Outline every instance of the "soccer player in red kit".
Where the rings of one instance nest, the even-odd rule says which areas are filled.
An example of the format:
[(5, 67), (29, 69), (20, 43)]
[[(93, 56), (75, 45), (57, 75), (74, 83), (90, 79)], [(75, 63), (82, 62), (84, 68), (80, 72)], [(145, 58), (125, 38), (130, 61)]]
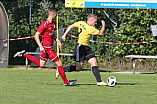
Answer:
[[(55, 31), (55, 22), (53, 21), (56, 17), (57, 13), (57, 9), (55, 8), (50, 8), (48, 12), (49, 14), (47, 19), (41, 23), (39, 28), (37, 32), (36, 32), (34, 36), (36, 41), (36, 42), (40, 48), (41, 53), (40, 57), (40, 61), (38, 58), (28, 54), (25, 54), (25, 50), (18, 52), (14, 55), (14, 57), (18, 56), (18, 57), (22, 56), (27, 58), (31, 61), (38, 65), (38, 66), (43, 67), (45, 64), (48, 58), (52, 61), (56, 63), (57, 65), (58, 71), (63, 81), (65, 86), (73, 85), (78, 80), (67, 80), (65, 73), (63, 69), (62, 61), (59, 58), (53, 48), (53, 40), (56, 40), (58, 43), (61, 50), (62, 45), (61, 43), (54, 33)], [(42, 37), (42, 42), (40, 42), (39, 35), (43, 36)]]

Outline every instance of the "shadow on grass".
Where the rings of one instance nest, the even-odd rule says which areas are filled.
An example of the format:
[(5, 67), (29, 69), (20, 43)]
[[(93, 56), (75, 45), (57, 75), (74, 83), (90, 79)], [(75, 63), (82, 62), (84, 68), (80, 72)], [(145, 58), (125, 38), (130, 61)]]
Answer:
[[(77, 84), (77, 83), (73, 85), (70, 86), (93, 86), (94, 85), (95, 86), (97, 84)], [(65, 85), (63, 84), (59, 84), (55, 83), (57, 84), (47, 83), (47, 85)], [(43, 84), (43, 83), (42, 82), (42, 84)]]
[[(139, 83), (118, 83), (115, 85), (139, 85)], [(81, 85), (90, 86), (96, 86), (96, 84), (76, 84), (73, 86), (83, 86)]]
[[(141, 85), (139, 83), (117, 83), (116, 86), (130, 86)], [(77, 86), (75, 87), (84, 86), (98, 86), (95, 84), (77, 84), (77, 83), (73, 85), (70, 86)], [(61, 86), (59, 85), (64, 86), (64, 84), (59, 84), (55, 83), (57, 84), (53, 83), (54, 84), (51, 83), (47, 83), (47, 85), (56, 85), (54, 86), (58, 85)], [(42, 84), (43, 84), (43, 83), (42, 82)]]
[(139, 83), (118, 83), (115, 85), (139, 85)]
[(75, 84), (75, 86), (83, 86), (81, 85), (89, 86), (93, 86), (94, 85), (95, 86), (97, 84)]

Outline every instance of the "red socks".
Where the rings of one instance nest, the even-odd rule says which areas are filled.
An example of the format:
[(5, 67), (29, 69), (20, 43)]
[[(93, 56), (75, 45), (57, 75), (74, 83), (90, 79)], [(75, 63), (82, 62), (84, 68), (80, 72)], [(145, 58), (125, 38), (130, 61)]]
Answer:
[(36, 57), (28, 54), (24, 54), (26, 55), (22, 55), (27, 58), (31, 61), (35, 63), (36, 65), (40, 66), (40, 60)]
[(64, 84), (68, 84), (68, 81), (66, 77), (65, 73), (63, 69), (63, 66), (57, 66), (58, 70), (59, 73), (64, 83)]

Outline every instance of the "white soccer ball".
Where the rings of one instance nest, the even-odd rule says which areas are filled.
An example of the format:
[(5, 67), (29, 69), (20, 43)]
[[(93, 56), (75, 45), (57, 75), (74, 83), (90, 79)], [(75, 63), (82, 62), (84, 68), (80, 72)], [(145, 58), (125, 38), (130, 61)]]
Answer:
[(107, 80), (107, 84), (112, 87), (116, 85), (117, 84), (117, 80), (114, 76), (110, 76)]

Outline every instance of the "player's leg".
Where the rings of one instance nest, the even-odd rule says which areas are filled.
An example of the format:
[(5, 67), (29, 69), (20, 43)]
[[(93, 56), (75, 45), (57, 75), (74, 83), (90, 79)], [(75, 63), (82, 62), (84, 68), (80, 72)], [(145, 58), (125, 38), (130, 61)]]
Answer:
[(47, 53), (41, 52), (40, 59), (40, 67), (44, 67), (46, 63), (48, 58), (49, 58)]
[(77, 82), (77, 80), (71, 80), (73, 81), (67, 80), (64, 70), (63, 69), (63, 67), (62, 62), (59, 58), (55, 52), (52, 48), (51, 48), (47, 50), (47, 54), (49, 55), (50, 60), (56, 63), (57, 64), (57, 68), (60, 75), (63, 81), (65, 86), (73, 85), (73, 84)]
[(65, 72), (69, 72), (76, 71), (76, 66), (72, 65), (68, 65), (70, 66), (63, 67), (64, 71)]
[(88, 63), (92, 64), (91, 65), (91, 69), (97, 81), (97, 85), (108, 85), (106, 83), (101, 80), (100, 70), (99, 72), (98, 68), (97, 61), (95, 57), (91, 58), (88, 60)]
[(57, 69), (65, 85), (66, 84), (68, 83), (68, 81), (66, 77), (65, 73), (63, 69), (63, 66), (61, 60), (57, 57), (54, 61), (57, 65)]
[(44, 67), (46, 63), (47, 62), (40, 59), (40, 67)]
[(101, 82), (102, 80), (101, 81), (100, 71), (99, 73), (97, 62), (95, 57), (91, 58), (88, 60), (89, 65), (90, 63), (91, 65), (91, 69), (97, 81), (97, 82)]
[(21, 50), (23, 51), (18, 52), (13, 56), (16, 57), (25, 57), (29, 59), (29, 60), (33, 62), (37, 65), (40, 66), (40, 61), (37, 57), (27, 54), (25, 54), (25, 50)]
[[(59, 58), (53, 61), (57, 64), (58, 71), (63, 81), (65, 86), (67, 86), (75, 84), (77, 81), (78, 80), (67, 80), (65, 73), (63, 69), (63, 66), (61, 60)], [(57, 60), (59, 61), (56, 61)]]
[(84, 62), (76, 62), (76, 71), (82, 71), (83, 66)]
[(40, 67), (44, 67), (45, 64), (47, 60), (47, 56), (48, 58), (47, 53), (46, 55), (43, 51), (42, 53), (41, 51), (40, 60), (36, 57), (28, 54), (24, 54), (23, 57), (25, 57), (29, 59), (29, 60), (33, 62)]
[(101, 80), (100, 70), (99, 72), (98, 67), (98, 66), (96, 58), (94, 53), (91, 48), (87, 46), (85, 49), (86, 49), (86, 53), (87, 53), (86, 57), (86, 61), (90, 64), (91, 64), (91, 70), (93, 73), (97, 81), (97, 85), (108, 85), (106, 83)]
[(100, 71), (99, 73), (97, 62), (95, 57), (91, 58), (88, 60), (89, 65), (90, 63), (91, 65), (91, 69), (97, 81), (97, 82), (101, 82), (102, 80), (101, 81)]
[(76, 66), (72, 65), (64, 67), (63, 68), (65, 72), (80, 71), (82, 71), (82, 68), (84, 63), (82, 62), (76, 62)]
[(75, 62), (76, 60), (76, 66), (70, 65), (71, 66), (64, 67), (64, 71), (67, 72), (77, 71), (81, 71), (83, 66), (85, 57), (85, 53), (84, 49), (81, 44), (76, 44), (73, 54), (73, 58)]
[(36, 57), (28, 54), (24, 54), (23, 57), (25, 57), (36, 64), (36, 65), (40, 66), (40, 60)]

